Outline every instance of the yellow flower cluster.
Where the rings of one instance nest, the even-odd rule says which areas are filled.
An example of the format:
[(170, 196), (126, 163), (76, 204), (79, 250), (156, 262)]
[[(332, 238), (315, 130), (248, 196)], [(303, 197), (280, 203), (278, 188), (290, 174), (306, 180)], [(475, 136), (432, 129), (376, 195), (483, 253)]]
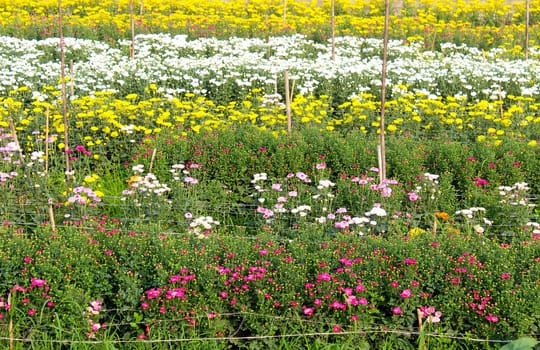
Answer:
[[(142, 136), (180, 130), (184, 134), (214, 131), (233, 126), (250, 125), (278, 135), (287, 131), (287, 119), (284, 103), (278, 100), (270, 99), (258, 88), (252, 90), (243, 101), (222, 105), (202, 96), (189, 93), (172, 98), (155, 93), (145, 96), (130, 94), (121, 99), (108, 91), (73, 99), (68, 118), (70, 132), (79, 144), (91, 149), (101, 150), (114, 140), (113, 144), (122, 143), (127, 145), (140, 140)], [(474, 139), (498, 146), (507, 138), (520, 139), (534, 146), (540, 133), (540, 118), (537, 113), (540, 108), (540, 103), (528, 97), (507, 96), (509, 103), (503, 104), (499, 101), (469, 101), (465, 98), (447, 97), (432, 98), (419, 93), (408, 93), (404, 88), (400, 94), (386, 103), (385, 123), (387, 135), (431, 136), (445, 136), (455, 139)], [(373, 136), (380, 132), (380, 102), (373, 94), (363, 93), (333, 108), (330, 96), (294, 95), (291, 105), (291, 112), (293, 127), (305, 125), (316, 126), (322, 131), (345, 131), (357, 129)], [(64, 131), (63, 117), (57, 104), (35, 101), (24, 105), (20, 91), (7, 97), (0, 97), (0, 126), (8, 127), (8, 116), (17, 115), (16, 128), (21, 134), (30, 135), (37, 130), (42, 135), (61, 135)], [(62, 149), (64, 144), (59, 143), (55, 147)]]
[[(265, 36), (285, 31), (299, 32), (323, 39), (330, 36), (330, 0), (187, 0), (183, 1), (133, 0), (133, 11), (137, 33), (159, 32), (184, 33), (196, 36), (216, 35), (223, 37), (233, 35)], [(393, 9), (390, 28), (391, 36), (404, 39), (420, 35), (429, 46), (438, 41), (454, 38), (461, 41), (473, 40), (478, 43), (505, 47), (509, 50), (518, 46), (524, 27), (524, 1), (477, 0), (404, 0), (402, 7)], [(129, 0), (64, 0), (63, 4), (65, 29), (71, 35), (88, 35), (101, 38), (108, 37), (125, 36), (130, 33), (130, 19)], [(57, 33), (57, 2), (48, 0), (19, 0), (15, 6), (11, 0), (0, 0), (0, 13), (5, 30), (15, 34), (32, 32), (42, 37)], [(380, 36), (382, 32), (384, 9), (384, 2), (376, 0), (336, 0), (334, 10), (337, 35)], [(531, 2), (531, 13), (540, 13), (540, 2)], [(532, 26), (531, 35), (537, 32), (537, 26)]]

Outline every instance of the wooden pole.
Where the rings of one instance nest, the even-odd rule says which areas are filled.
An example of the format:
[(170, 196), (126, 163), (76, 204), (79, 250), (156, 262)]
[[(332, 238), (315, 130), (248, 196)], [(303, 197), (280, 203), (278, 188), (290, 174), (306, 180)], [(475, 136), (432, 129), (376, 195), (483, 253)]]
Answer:
[(332, 0), (331, 5), (331, 28), (332, 52), (332, 61), (335, 61), (335, 15), (335, 0)]
[(67, 101), (65, 69), (65, 45), (63, 33), (63, 15), (62, 4), (61, 0), (58, 0), (59, 25), (60, 45), (61, 69), (61, 77), (62, 85), (61, 83), (62, 91), (61, 90), (62, 98), (62, 110), (64, 129), (64, 144), (66, 175), (66, 179), (72, 176), (71, 171), (70, 161), (69, 146), (69, 129), (67, 117)]
[(133, 8), (133, 0), (130, 0), (129, 3), (130, 18), (131, 38), (130, 58), (130, 59), (134, 59), (135, 45), (135, 26)]
[(528, 60), (529, 46), (529, 35), (530, 15), (530, 0), (526, 0), (526, 18), (525, 37), (525, 60)]
[(74, 95), (74, 75), (73, 60), (70, 60), (69, 71), (70, 69), (70, 95)]
[(380, 165), (379, 174), (381, 184), (386, 178), (386, 161), (385, 138), (385, 105), (386, 83), (387, 66), (388, 44), (389, 10), (390, 12), (390, 0), (385, 0), (385, 16), (383, 42), (383, 61), (381, 79), (382, 84), (381, 91), (381, 109), (380, 132), (380, 145), (379, 143), (380, 151)]
[(291, 133), (292, 129), (291, 108), (291, 97), (290, 93), (289, 80), (288, 72), (289, 71), (285, 70), (285, 78), (284, 76), (285, 82), (285, 98), (286, 106), (287, 126), (287, 130), (289, 134)]
[(287, 0), (284, 0), (283, 3), (283, 28), (286, 28), (287, 24)]
[(16, 146), (18, 149), (19, 157), (20, 162), (23, 162), (23, 152), (19, 142), (14, 122), (11, 116), (9, 114), (8, 119), (8, 121), (11, 133), (11, 136), (16, 145)]
[(10, 305), (10, 309), (8, 310), (9, 316), (10, 314), (8, 327), (9, 341), (9, 349), (12, 350), (14, 349), (14, 332), (13, 321), (14, 313), (12, 301), (12, 297), (11, 292), (8, 292), (7, 304)]
[(49, 140), (49, 135), (50, 111), (48, 105), (46, 108), (46, 117), (45, 136), (45, 173), (48, 173), (49, 167), (49, 143), (48, 138)]

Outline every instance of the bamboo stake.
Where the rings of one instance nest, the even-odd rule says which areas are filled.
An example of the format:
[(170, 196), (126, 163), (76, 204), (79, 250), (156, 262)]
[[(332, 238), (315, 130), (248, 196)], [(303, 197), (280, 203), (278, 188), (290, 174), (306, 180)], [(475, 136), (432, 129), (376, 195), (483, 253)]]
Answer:
[(46, 117), (45, 136), (45, 173), (48, 173), (49, 163), (49, 141), (48, 143), (49, 135), (49, 125), (50, 113), (48, 105), (46, 108)]
[(64, 129), (64, 143), (66, 175), (67, 180), (71, 175), (70, 159), (69, 150), (69, 137), (67, 117), (67, 103), (66, 88), (65, 65), (65, 52), (64, 47), (65, 45), (63, 33), (63, 17), (62, 4), (61, 0), (58, 0), (59, 25), (60, 43), (61, 70), (62, 92), (62, 110)]
[[(45, 140), (45, 173), (48, 173), (49, 165), (49, 133), (50, 115), (50, 111), (48, 106), (46, 107)], [(51, 224), (51, 227), (53, 234), (57, 231), (56, 230), (54, 215), (53, 204), (49, 202), (49, 216)]]
[(525, 37), (525, 60), (528, 60), (529, 46), (529, 35), (530, 15), (530, 0), (526, 0), (526, 18)]
[(284, 0), (283, 3), (283, 28), (286, 28), (287, 24), (287, 17), (286, 19), (287, 13), (287, 0)]
[(70, 64), (69, 68), (70, 72), (70, 95), (74, 95), (74, 75), (73, 60), (70, 60)]
[(292, 130), (291, 109), (291, 97), (290, 93), (289, 80), (288, 72), (289, 71), (285, 70), (285, 98), (286, 106), (287, 126), (287, 130), (289, 134), (290, 134)]
[(51, 229), (53, 234), (56, 233), (56, 228), (54, 214), (53, 205), (51, 202), (49, 205), (49, 216), (51, 224)]
[(154, 162), (156, 156), (157, 148), (154, 148), (152, 154), (150, 163), (148, 173), (152, 173), (153, 166)]
[(331, 33), (332, 53), (332, 61), (335, 61), (335, 46), (336, 48), (335, 39), (335, 0), (332, 0), (331, 5)]
[(11, 116), (8, 116), (8, 122), (10, 127), (11, 135), (12, 138), (15, 143), (18, 150), (19, 155), (21, 163), (23, 160), (23, 154), (22, 149), (20, 146), (15, 126), (13, 120)]
[(12, 350), (14, 349), (14, 340), (13, 321), (13, 311), (14, 309), (10, 299), (12, 299), (11, 292), (8, 293), (7, 303), (12, 307), (9, 309), (10, 317), (8, 328), (8, 332), (10, 340), (9, 341), (9, 349)]
[(135, 46), (135, 26), (134, 22), (133, 5), (133, 0), (130, 0), (129, 3), (130, 18), (131, 38), (130, 56), (130, 60), (134, 58)]
[(388, 44), (389, 10), (390, 12), (390, 0), (385, 0), (385, 21), (384, 25), (383, 46), (383, 61), (381, 79), (382, 84), (381, 91), (381, 110), (380, 133), (380, 168), (379, 174), (381, 184), (386, 178), (386, 161), (385, 138), (385, 105), (386, 83), (387, 66)]

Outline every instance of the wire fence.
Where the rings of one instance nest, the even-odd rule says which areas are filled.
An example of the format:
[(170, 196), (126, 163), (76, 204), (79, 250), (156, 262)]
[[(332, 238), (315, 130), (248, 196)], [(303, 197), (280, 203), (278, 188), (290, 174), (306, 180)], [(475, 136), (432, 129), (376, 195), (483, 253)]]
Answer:
[[(43, 201), (34, 201), (16, 205), (7, 205), (0, 209), (0, 219), (4, 225), (33, 231), (41, 227), (50, 226), (54, 219), (54, 229), (68, 229), (93, 230), (97, 229), (127, 234), (136, 231), (150, 229), (162, 235), (183, 236), (193, 234), (193, 220), (198, 216), (211, 218), (217, 222), (212, 227), (213, 235), (219, 235), (224, 232), (229, 236), (245, 239), (254, 238), (265, 228), (272, 227), (274, 232), (284, 240), (296, 237), (302, 232), (302, 228), (309, 226), (310, 231), (315, 228), (330, 234), (337, 232), (331, 224), (326, 226), (317, 222), (315, 217), (298, 217), (289, 215), (275, 216), (269, 221), (257, 212), (258, 204), (225, 202), (199, 203), (194, 207), (177, 207), (170, 205), (162, 212), (150, 203), (137, 207), (121, 201), (121, 197), (108, 196), (89, 210), (81, 210), (61, 206), (52, 210), (50, 203)], [(505, 240), (512, 240), (518, 237), (523, 237), (524, 228), (528, 225), (538, 225), (540, 218), (537, 211), (531, 211), (527, 218), (514, 213), (505, 216), (504, 220), (487, 224), (478, 218), (473, 221), (485, 227), (484, 236)], [(419, 225), (434, 225), (433, 213), (417, 214), (416, 219)], [(391, 220), (388, 216), (386, 219), (376, 218), (382, 228), (370, 228), (372, 232), (392, 234), (392, 231), (387, 231), (387, 227)], [(465, 224), (465, 219), (455, 215), (453, 223), (458, 225)], [(529, 199), (530, 203), (536, 203), (539, 195), (532, 195)], [(195, 213), (192, 218), (186, 218), (185, 214), (191, 211)], [(438, 231), (444, 233), (444, 227), (438, 226)], [(149, 216), (145, 211), (150, 212)]]
[[(371, 327), (360, 327), (353, 330), (346, 330), (322, 332), (299, 332), (282, 334), (260, 335), (248, 335), (238, 336), (240, 329), (236, 329), (231, 334), (217, 337), (180, 337), (165, 339), (142, 339), (144, 338), (125, 339), (34, 339), (18, 337), (0, 337), (0, 340), (13, 342), (28, 343), (77, 344), (125, 344), (138, 343), (142, 344), (173, 343), (219, 342), (242, 341), (253, 341), (269, 339), (308, 338), (327, 337), (331, 336), (336, 337), (352, 336), (365, 337), (370, 334), (394, 334), (400, 336), (423, 336), (433, 338), (437, 338), (461, 341), (461, 342), (493, 344), (506, 344), (511, 342), (515, 339), (491, 339), (474, 337), (464, 334), (451, 334), (445, 333), (424, 331), (419, 329), (405, 329), (389, 328), (383, 324)], [(273, 319), (289, 323), (292, 322), (314, 323), (314, 321), (308, 320), (301, 320), (273, 315), (268, 315), (250, 312), (237, 312), (233, 313), (213, 314), (217, 317), (239, 318), (242, 319), (249, 317)], [(145, 326), (148, 322), (131, 322), (129, 323), (112, 323), (104, 325), (108, 328), (134, 327), (132, 325), (138, 325)], [(177, 319), (157, 319), (153, 320), (154, 324), (165, 323), (176, 323), (187, 322), (182, 318)], [(102, 312), (109, 312), (118, 310), (102, 310)], [(540, 333), (532, 335), (536, 337), (540, 336)], [(47, 330), (44, 326), (41, 330)]]

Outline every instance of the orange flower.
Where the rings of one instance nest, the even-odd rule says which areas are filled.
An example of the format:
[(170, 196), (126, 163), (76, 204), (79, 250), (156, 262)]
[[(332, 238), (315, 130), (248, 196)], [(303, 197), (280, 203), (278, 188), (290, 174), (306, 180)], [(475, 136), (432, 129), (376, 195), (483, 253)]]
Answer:
[(444, 212), (435, 212), (435, 216), (440, 219), (443, 220), (449, 220), (449, 218), (450, 218), (448, 213)]

